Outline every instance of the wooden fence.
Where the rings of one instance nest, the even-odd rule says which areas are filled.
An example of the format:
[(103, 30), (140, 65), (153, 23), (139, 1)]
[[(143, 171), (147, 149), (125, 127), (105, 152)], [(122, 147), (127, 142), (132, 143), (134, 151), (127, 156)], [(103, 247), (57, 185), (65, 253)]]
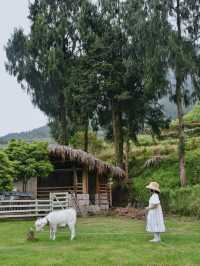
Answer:
[(0, 219), (5, 218), (21, 218), (36, 217), (40, 216), (40, 217), (44, 216), (48, 213), (53, 210), (64, 209), (72, 206), (72, 202), (69, 202), (69, 194), (67, 193), (52, 193), (49, 199), (45, 199), (25, 200), (1, 200), (0, 203)]
[(38, 187), (37, 190), (37, 197), (42, 199), (49, 198), (50, 194), (50, 193), (55, 192), (55, 193), (59, 192), (63, 192), (63, 191), (67, 192), (76, 193), (78, 194), (83, 193), (83, 184), (81, 183), (77, 183), (77, 184), (72, 186), (58, 187)]

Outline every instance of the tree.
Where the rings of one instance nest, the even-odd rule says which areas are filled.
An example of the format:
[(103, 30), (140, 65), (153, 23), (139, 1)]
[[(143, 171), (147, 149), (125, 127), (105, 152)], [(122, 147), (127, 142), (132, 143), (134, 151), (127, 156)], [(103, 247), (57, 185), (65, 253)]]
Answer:
[[(154, 131), (159, 124), (154, 121), (162, 113), (161, 106), (157, 105), (158, 99), (163, 95), (166, 82), (163, 76), (166, 65), (164, 50), (162, 45), (166, 40), (161, 38), (166, 27), (157, 27), (157, 23), (162, 26), (161, 22), (165, 15), (164, 11), (154, 10), (154, 8), (146, 9), (150, 1), (113, 0), (85, 1), (87, 0), (65, 1), (36, 0), (30, 7), (31, 32), (26, 37), (21, 30), (16, 31), (8, 43), (6, 49), (8, 61), (6, 67), (10, 74), (14, 75), (31, 96), (34, 103), (47, 114), (50, 120), (50, 125), (54, 136), (59, 143), (66, 144), (70, 136), (79, 130), (86, 132), (84, 149), (88, 151), (88, 129), (102, 127), (108, 131), (114, 142), (116, 161), (117, 165), (123, 167), (124, 140), (128, 145), (130, 139), (135, 139), (139, 131), (143, 128), (145, 123), (152, 123)], [(156, 114), (153, 119), (149, 119), (148, 112)]]
[(68, 124), (72, 122), (69, 115), (70, 109), (71, 94), (69, 82), (72, 64), (78, 50), (78, 33), (76, 29), (76, 21), (79, 11), (80, 1), (63, 1), (36, 0), (29, 6), (29, 17), (31, 24), (31, 29), (29, 34), (25, 35), (21, 29), (15, 31), (8, 43), (6, 48), (6, 52), (8, 61), (6, 65), (7, 71), (12, 75), (16, 76), (18, 81), (31, 97), (34, 104), (38, 106), (52, 120), (59, 124), (58, 139), (59, 143), (66, 145), (69, 139), (67, 128)]
[(93, 67), (90, 61), (92, 59), (87, 54), (79, 56), (79, 57), (73, 70), (72, 79), (73, 89), (72, 87), (73, 94), (73, 98), (71, 115), (76, 133), (78, 131), (84, 131), (84, 141), (83, 150), (87, 152), (89, 145), (89, 131), (91, 127), (96, 131), (98, 127), (97, 123), (99, 122), (95, 121), (96, 115), (96, 111), (99, 100), (99, 93), (96, 73), (93, 69)]
[[(88, 151), (89, 152), (97, 156), (98, 156), (101, 151), (105, 148), (105, 143), (103, 139), (99, 138), (98, 137), (94, 132), (90, 131), (88, 133), (89, 136)], [(78, 149), (84, 149), (85, 141), (85, 132), (79, 131), (77, 132), (76, 132), (74, 136), (70, 139), (70, 144), (73, 148)]]
[(13, 184), (14, 171), (12, 162), (9, 159), (6, 153), (2, 150), (0, 150), (0, 191), (7, 191), (12, 190)]
[[(182, 186), (186, 185), (187, 179), (185, 171), (185, 142), (184, 133), (183, 110), (184, 105), (187, 105), (198, 98), (199, 98), (199, 73), (199, 48), (200, 26), (200, 22), (199, 18), (200, 14), (200, 6), (199, 1), (183, 0), (177, 0), (163, 1), (159, 0), (153, 1), (154, 0), (148, 2), (148, 8), (149, 12), (159, 13), (161, 12), (164, 14), (163, 19), (156, 27), (159, 31), (160, 26), (166, 29), (160, 37), (164, 40), (163, 47), (167, 47), (168, 52), (166, 65), (168, 66), (166, 73), (166, 80), (167, 78), (169, 83), (168, 90), (172, 99), (176, 103), (179, 126), (178, 132), (179, 140), (178, 155), (179, 153), (179, 166), (180, 182)], [(193, 92), (190, 94), (187, 86), (192, 86)]]
[(110, 1), (97, 1), (89, 11), (87, 15), (84, 18), (84, 23), (89, 33), (90, 33), (89, 40), (93, 40), (88, 47), (86, 40), (87, 53), (92, 63), (94, 72), (97, 79), (97, 85), (99, 92), (97, 106), (97, 118), (100, 125), (104, 127), (108, 125), (110, 126), (110, 121), (111, 121), (116, 160), (117, 165), (123, 167), (123, 131), (121, 103), (120, 96), (124, 90), (123, 77), (125, 70), (123, 62), (123, 56), (122, 52), (126, 39), (120, 27), (119, 21), (121, 16), (121, 2), (112, 0)]
[(47, 143), (40, 142), (34, 142), (30, 144), (20, 140), (12, 140), (9, 144), (5, 151), (9, 159), (9, 160), (13, 162), (14, 170), (14, 175), (17, 181), (18, 180), (22, 180), (23, 184), (23, 191), (26, 192), (26, 189), (28, 181), (31, 177), (45, 177), (49, 175), (53, 170), (53, 166), (52, 165), (49, 161), (48, 156)]
[[(160, 38), (165, 30), (165, 26), (158, 28), (156, 22), (160, 25), (164, 15), (164, 12), (147, 13), (145, 9), (145, 2), (141, 1), (109, 1), (103, 0), (98, 2), (99, 6), (96, 13), (92, 15), (99, 21), (95, 24), (95, 18), (92, 19), (92, 31), (96, 33), (97, 37), (94, 43), (93, 49), (96, 55), (96, 66), (99, 78), (99, 88), (101, 95), (101, 101), (98, 107), (100, 124), (110, 130), (110, 121), (112, 121), (112, 134), (115, 147), (116, 161), (118, 165), (122, 166), (123, 162), (124, 140), (128, 144), (130, 139), (136, 139), (137, 134), (141, 131), (145, 124), (150, 124), (155, 132), (159, 134), (159, 126), (164, 124), (165, 120), (163, 115), (162, 108), (157, 102), (166, 92), (167, 80), (166, 82), (165, 75), (167, 67), (165, 57), (166, 53), (165, 40)], [(149, 113), (155, 114), (150, 120)], [(158, 117), (160, 122), (156, 123)]]
[(194, 95), (199, 95), (199, 55), (198, 51), (199, 47), (199, 39), (200, 29), (199, 18), (200, 14), (198, 1), (189, 1), (177, 0), (170, 2), (169, 11), (169, 16), (175, 20), (175, 27), (173, 27), (173, 31), (170, 37), (169, 44), (170, 51), (171, 55), (170, 59), (170, 66), (173, 70), (175, 77), (176, 82), (175, 87), (175, 94), (172, 96), (177, 106), (177, 110), (179, 125), (179, 161), (180, 181), (182, 186), (186, 185), (187, 179), (185, 169), (185, 141), (184, 137), (183, 106), (189, 104), (192, 98), (190, 96), (188, 92), (188, 82), (190, 79), (194, 90)]

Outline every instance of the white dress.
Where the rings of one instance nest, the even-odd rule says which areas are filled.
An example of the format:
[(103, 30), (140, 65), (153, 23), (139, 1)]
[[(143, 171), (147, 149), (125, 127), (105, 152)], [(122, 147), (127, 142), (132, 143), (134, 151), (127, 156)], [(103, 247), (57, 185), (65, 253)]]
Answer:
[(162, 209), (160, 203), (159, 197), (157, 193), (155, 193), (150, 197), (149, 202), (149, 207), (150, 207), (154, 204), (160, 204), (156, 207), (157, 208), (151, 209), (148, 211), (147, 220), (146, 230), (149, 232), (159, 233), (160, 232), (165, 232), (165, 227), (163, 215)]

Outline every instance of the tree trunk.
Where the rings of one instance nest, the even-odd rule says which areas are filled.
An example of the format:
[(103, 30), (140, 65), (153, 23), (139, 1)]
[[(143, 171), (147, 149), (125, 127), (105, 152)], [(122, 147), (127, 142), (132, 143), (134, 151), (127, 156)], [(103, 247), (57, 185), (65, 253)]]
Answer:
[(128, 181), (129, 175), (129, 158), (130, 144), (129, 138), (127, 138), (126, 142), (125, 157), (125, 167), (126, 177), (126, 181)]
[(84, 151), (87, 152), (88, 152), (88, 147), (89, 143), (88, 132), (89, 122), (87, 119), (84, 132)]
[(182, 100), (181, 89), (178, 78), (176, 80), (177, 85), (176, 86), (176, 98), (177, 110), (179, 126), (178, 131), (179, 145), (178, 149), (179, 159), (179, 171), (181, 186), (185, 186), (187, 182), (187, 180), (185, 170), (185, 143), (184, 130), (183, 111), (183, 105)]
[(118, 166), (123, 168), (123, 140), (122, 123), (122, 114), (118, 105), (113, 104), (112, 109), (112, 120), (113, 132), (114, 142), (115, 152), (116, 162)]
[(28, 181), (27, 178), (24, 178), (23, 181), (23, 192), (26, 192), (27, 190), (27, 185)]
[(67, 128), (66, 111), (64, 95), (65, 94), (61, 93), (59, 99), (60, 111), (59, 115), (60, 129), (59, 144), (66, 145), (68, 144), (67, 133)]
[[(179, 126), (178, 132), (179, 142), (178, 152), (179, 156), (179, 171), (181, 186), (185, 186), (187, 182), (187, 179), (185, 171), (185, 143), (184, 130), (183, 111), (183, 105), (182, 86), (181, 88), (182, 82), (181, 73), (181, 69), (180, 63), (177, 62), (176, 67), (176, 99), (177, 111)], [(181, 24), (180, 5), (180, 0), (177, 0), (177, 6), (176, 10), (177, 14), (177, 19), (178, 39), (180, 43), (182, 38), (181, 33)]]

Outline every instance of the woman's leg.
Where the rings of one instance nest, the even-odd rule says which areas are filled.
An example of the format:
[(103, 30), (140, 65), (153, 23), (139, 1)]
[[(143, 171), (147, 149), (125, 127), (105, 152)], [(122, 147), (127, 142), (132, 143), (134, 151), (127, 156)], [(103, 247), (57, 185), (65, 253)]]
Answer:
[(151, 241), (150, 239), (150, 242), (160, 242), (160, 233), (156, 232), (154, 233), (154, 237)]
[(153, 233), (154, 238), (151, 240), (149, 241), (151, 242), (155, 242), (156, 238), (156, 233)]
[(155, 234), (155, 239), (159, 242), (161, 240), (160, 235), (160, 233), (158, 232), (156, 233)]

